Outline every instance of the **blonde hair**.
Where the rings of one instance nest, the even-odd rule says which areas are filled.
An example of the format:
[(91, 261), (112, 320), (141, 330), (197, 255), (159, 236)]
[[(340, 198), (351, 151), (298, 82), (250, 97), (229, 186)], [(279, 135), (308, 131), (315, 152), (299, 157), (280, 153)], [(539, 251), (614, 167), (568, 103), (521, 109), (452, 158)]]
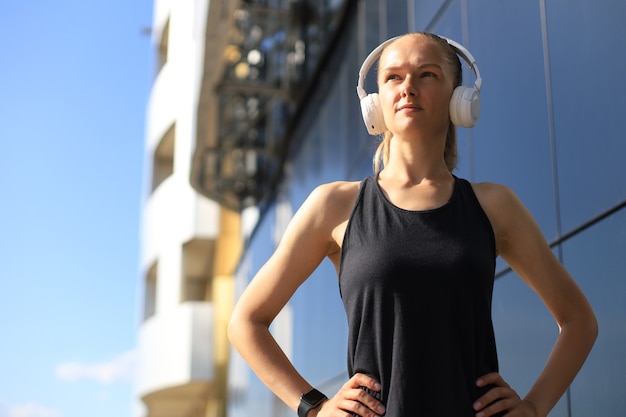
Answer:
[[(453, 88), (462, 85), (462, 70), (460, 60), (455, 50), (450, 46), (446, 40), (434, 34), (427, 32), (413, 32), (402, 36), (424, 36), (440, 46), (444, 54), (446, 60), (451, 66), (454, 72), (454, 77)], [(457, 150), (457, 145), (456, 128), (450, 120), (448, 127), (444, 151), (444, 160), (449, 171), (453, 171), (456, 167), (458, 157)], [(390, 141), (394, 135), (388, 130), (384, 134), (383, 138), (378, 146), (373, 158), (374, 173), (379, 173), (388, 162), (389, 158)]]

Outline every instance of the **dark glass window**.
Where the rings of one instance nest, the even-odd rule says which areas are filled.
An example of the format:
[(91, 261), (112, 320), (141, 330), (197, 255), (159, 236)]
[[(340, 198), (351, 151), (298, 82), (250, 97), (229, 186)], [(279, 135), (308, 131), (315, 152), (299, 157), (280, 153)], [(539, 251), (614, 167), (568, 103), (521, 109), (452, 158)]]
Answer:
[[(507, 382), (523, 397), (529, 390), (543, 368), (558, 334), (558, 327), (546, 307), (536, 294), (512, 271), (497, 280), (494, 287), (493, 304), (492, 312), (500, 366), (500, 372)], [(564, 396), (551, 413), (549, 417), (567, 417), (567, 403)]]
[(608, 1), (593, 3), (583, 0), (546, 2), (547, 21), (553, 91), (555, 130), (557, 146), (559, 185), (563, 231), (568, 231), (616, 204), (626, 199), (626, 165), (623, 160), (626, 153), (623, 121), (626, 108), (626, 58), (623, 41), (626, 37), (623, 20), (626, 15), (626, 1)]
[(591, 302), (599, 321), (599, 336), (590, 355), (581, 372), (572, 385), (572, 415), (606, 417), (618, 415), (626, 408), (626, 397), (624, 393), (626, 382), (626, 261), (625, 253), (626, 243), (626, 208), (616, 213), (567, 241), (563, 245), (564, 264), (575, 278)]
[(469, 15), (477, 17), (469, 25), (469, 48), (476, 59), (483, 78), (483, 88), (481, 94), (481, 119), (472, 131), (474, 158), (473, 163), (474, 181), (491, 181), (505, 184), (513, 189), (535, 217), (548, 240), (553, 240), (557, 235), (557, 230), (547, 97), (542, 42), (540, 11), (536, 3), (530, 2), (507, 3), (506, 7), (497, 7), (481, 2), (470, 2)]

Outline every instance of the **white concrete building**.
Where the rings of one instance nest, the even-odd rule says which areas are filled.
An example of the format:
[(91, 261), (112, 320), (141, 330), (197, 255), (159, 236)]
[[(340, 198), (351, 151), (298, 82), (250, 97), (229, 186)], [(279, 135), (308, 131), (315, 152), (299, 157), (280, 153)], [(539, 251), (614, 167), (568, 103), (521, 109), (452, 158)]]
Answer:
[[(226, 329), (235, 298), (235, 280), (233, 276), (242, 257), (244, 241), (252, 235), (260, 214), (272, 199), (286, 149), (285, 136), (288, 130), (288, 117), (314, 86), (302, 87), (306, 72), (302, 24), (310, 18), (306, 2), (289, 0), (255, 1), (223, 0), (197, 0), (191, 1), (155, 0), (152, 36), (157, 66), (146, 114), (146, 194), (144, 200), (141, 263), (143, 314), (138, 337), (140, 363), (136, 387), (137, 407), (135, 417), (226, 417), (228, 396), (237, 397), (236, 389), (228, 391), (230, 345), (226, 336)], [(313, 46), (324, 33), (315, 26), (307, 36)], [(278, 235), (290, 215), (290, 210), (274, 228)], [(319, 60), (320, 51), (312, 47), (308, 55)], [(285, 318), (285, 329), (292, 329)], [(245, 227), (241, 214), (245, 213)]]
[(220, 208), (216, 203), (199, 194), (191, 187), (189, 179), (195, 140), (197, 105), (200, 80), (202, 76), (207, 1), (182, 1), (156, 0), (154, 6), (152, 38), (158, 60), (155, 77), (147, 108), (145, 145), (146, 194), (144, 199), (141, 262), (144, 298), (143, 315), (138, 337), (140, 363), (136, 388), (139, 405), (135, 415), (145, 417), (202, 416), (215, 382), (214, 345), (215, 316), (213, 298), (214, 257), (220, 219)]

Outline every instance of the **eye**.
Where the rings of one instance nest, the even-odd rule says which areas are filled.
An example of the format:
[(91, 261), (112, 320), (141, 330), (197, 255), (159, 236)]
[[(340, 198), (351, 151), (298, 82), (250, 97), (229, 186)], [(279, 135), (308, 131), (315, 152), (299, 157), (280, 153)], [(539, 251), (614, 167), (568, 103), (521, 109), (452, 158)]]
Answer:
[(437, 77), (437, 74), (433, 73), (435, 72), (427, 71), (426, 71), (421, 74), (421, 76), (422, 78)]
[(387, 75), (386, 74), (385, 81), (389, 81), (398, 80), (400, 79), (400, 76), (399, 75), (394, 73), (391, 73)]

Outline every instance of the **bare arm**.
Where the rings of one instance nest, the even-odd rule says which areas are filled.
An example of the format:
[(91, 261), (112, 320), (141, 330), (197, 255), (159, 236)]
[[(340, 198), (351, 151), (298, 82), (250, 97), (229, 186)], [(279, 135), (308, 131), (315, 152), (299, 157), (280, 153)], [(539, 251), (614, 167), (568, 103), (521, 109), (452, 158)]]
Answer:
[[(235, 307), (229, 326), (228, 332), (231, 342), (263, 382), (292, 409), (296, 410), (300, 402), (300, 395), (310, 390), (311, 386), (294, 368), (269, 331), (269, 326), (297, 289), (310, 275), (326, 256), (338, 260), (339, 244), (358, 191), (358, 183), (334, 183), (318, 187), (303, 204), (290, 223), (276, 251), (256, 275), (242, 295)], [(334, 397), (309, 415), (314, 416), (323, 408), (325, 413), (333, 414), (332, 409), (351, 410), (368, 417), (377, 415), (364, 405), (373, 408), (381, 404), (358, 387), (363, 385), (374, 389), (376, 381), (369, 377), (359, 374), (351, 378)]]
[(278, 396), (293, 409), (298, 409), (300, 394), (309, 390), (310, 386), (294, 368), (269, 331), (270, 324), (285, 305), (299, 286), (305, 281), (330, 251), (331, 243), (329, 228), (323, 214), (328, 189), (318, 188), (309, 197), (298, 211), (290, 223), (276, 251), (259, 271), (241, 296), (236, 305), (228, 329), (228, 334), (232, 344), (240, 353), (263, 382)]
[[(512, 191), (505, 187), (492, 184), (478, 184), (476, 188), (477, 194), (494, 228), (498, 252), (514, 271), (537, 293), (553, 316), (561, 330), (543, 370), (523, 401), (533, 409), (537, 416), (546, 416), (554, 406), (574, 379), (586, 359), (597, 336), (597, 322), (593, 311), (588, 301), (572, 277), (553, 254), (534, 219)], [(481, 401), (487, 405), (489, 398)], [(496, 392), (486, 394), (496, 395)]]

